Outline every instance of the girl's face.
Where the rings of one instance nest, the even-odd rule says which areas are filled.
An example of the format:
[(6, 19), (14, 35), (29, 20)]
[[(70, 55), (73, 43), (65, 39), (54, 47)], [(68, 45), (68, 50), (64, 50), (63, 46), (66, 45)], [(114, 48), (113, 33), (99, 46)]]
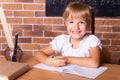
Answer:
[(85, 34), (86, 32), (86, 28), (87, 24), (85, 20), (82, 18), (68, 18), (65, 22), (65, 26), (66, 24), (68, 34), (70, 34), (72, 39), (74, 39), (81, 40)]

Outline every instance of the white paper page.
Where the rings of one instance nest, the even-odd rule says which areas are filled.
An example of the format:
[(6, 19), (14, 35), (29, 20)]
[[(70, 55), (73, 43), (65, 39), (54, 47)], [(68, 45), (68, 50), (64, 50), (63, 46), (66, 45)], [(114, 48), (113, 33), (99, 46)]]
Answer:
[(46, 65), (42, 63), (41, 63), (39, 64), (38, 64), (34, 66), (33, 67), (42, 69), (55, 71), (62, 72), (63, 72), (64, 68), (60, 67), (55, 67)]
[(107, 67), (102, 66), (98, 68), (89, 68), (76, 65), (67, 65), (63, 67), (55, 67), (46, 65), (42, 63), (36, 65), (33, 67), (47, 70), (49, 70), (61, 72), (73, 74), (86, 77), (89, 78), (93, 78), (94, 79), (101, 74), (106, 70), (107, 70)]
[(86, 77), (95, 79), (97, 77), (101, 74), (106, 70), (107, 70), (107, 67), (102, 66), (98, 68), (89, 68), (76, 65), (70, 65), (64, 68), (68, 68), (63, 70), (65, 71), (63, 72), (68, 73), (69, 73), (78, 75)]

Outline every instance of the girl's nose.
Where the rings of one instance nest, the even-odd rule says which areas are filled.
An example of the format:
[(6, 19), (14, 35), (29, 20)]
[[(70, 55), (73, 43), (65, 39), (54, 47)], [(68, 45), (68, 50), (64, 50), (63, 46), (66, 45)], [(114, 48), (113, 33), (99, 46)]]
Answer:
[(75, 29), (79, 29), (79, 23), (75, 23), (74, 27)]

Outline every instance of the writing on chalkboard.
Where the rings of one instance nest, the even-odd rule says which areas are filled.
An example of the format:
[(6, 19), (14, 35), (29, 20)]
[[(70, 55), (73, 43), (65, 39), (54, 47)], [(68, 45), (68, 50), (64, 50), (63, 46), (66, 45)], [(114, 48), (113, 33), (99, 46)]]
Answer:
[(97, 15), (95, 16), (110, 16), (108, 17), (120, 16), (120, 0), (46, 0), (46, 16), (61, 16), (63, 12), (65, 7), (67, 6), (69, 2), (77, 1), (87, 3), (88, 5), (96, 8), (95, 14)]
[(116, 5), (120, 5), (120, 0), (101, 0), (100, 3), (100, 5), (110, 4), (114, 6)]
[(48, 5), (53, 5), (57, 3), (62, 4), (60, 5), (65, 5), (70, 2), (72, 1), (76, 1), (85, 2), (91, 5), (98, 5), (99, 2), (99, 5), (102, 5), (100, 6), (108, 4), (115, 5), (120, 5), (120, 0), (47, 0), (46, 3), (47, 1)]

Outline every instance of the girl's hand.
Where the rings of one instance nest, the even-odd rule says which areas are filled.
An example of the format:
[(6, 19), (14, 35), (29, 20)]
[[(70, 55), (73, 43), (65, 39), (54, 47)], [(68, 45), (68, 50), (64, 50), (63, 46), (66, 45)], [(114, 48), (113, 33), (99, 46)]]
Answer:
[(67, 62), (66, 58), (65, 58), (62, 56), (55, 56), (54, 58), (50, 58), (46, 59), (46, 64), (52, 66), (60, 67), (61, 66), (65, 66), (66, 64), (66, 60)]

